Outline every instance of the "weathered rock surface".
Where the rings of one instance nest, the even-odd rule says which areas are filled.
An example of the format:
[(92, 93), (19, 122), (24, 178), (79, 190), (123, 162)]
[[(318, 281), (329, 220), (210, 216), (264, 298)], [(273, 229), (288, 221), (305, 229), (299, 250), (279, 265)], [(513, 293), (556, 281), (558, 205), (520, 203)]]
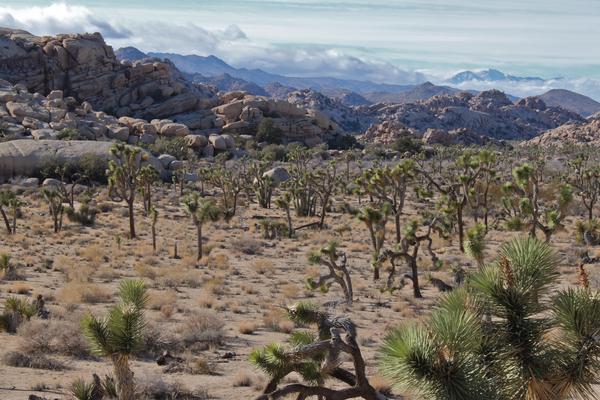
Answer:
[[(0, 143), (0, 179), (6, 179), (17, 176), (28, 176), (40, 169), (47, 161), (52, 159), (62, 162), (78, 162), (86, 157), (93, 156), (107, 162), (111, 158), (110, 153), (111, 142), (77, 141), (43, 140), (38, 141), (25, 139)], [(155, 168), (160, 175), (166, 178), (168, 173), (157, 159), (148, 154), (147, 162)]]

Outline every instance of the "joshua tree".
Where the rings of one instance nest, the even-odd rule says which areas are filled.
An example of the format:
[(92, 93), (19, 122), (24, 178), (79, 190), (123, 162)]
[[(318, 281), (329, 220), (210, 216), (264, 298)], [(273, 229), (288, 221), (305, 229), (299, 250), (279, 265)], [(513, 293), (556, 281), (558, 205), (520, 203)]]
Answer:
[(9, 280), (14, 280), (18, 279), (17, 270), (15, 264), (11, 262), (11, 255), (6, 253), (0, 253), (0, 270), (3, 273), (2, 278)]
[[(255, 349), (250, 356), (250, 361), (267, 374), (271, 378), (262, 395), (258, 396), (256, 400), (277, 400), (293, 394), (299, 399), (306, 399), (310, 397), (338, 400), (361, 398), (367, 400), (386, 400), (385, 396), (377, 392), (368, 381), (365, 370), (365, 363), (356, 339), (356, 327), (350, 319), (344, 316), (333, 318), (309, 303), (300, 303), (287, 309), (289, 317), (295, 322), (316, 327), (319, 334), (303, 331), (292, 332), (290, 340), (291, 347), (287, 348), (279, 344), (271, 344), (261, 349)], [(278, 388), (285, 377), (295, 372), (308, 384), (294, 383)], [(351, 358), (354, 368), (354, 372), (341, 368), (341, 353), (345, 353)], [(333, 389), (324, 386), (325, 381), (332, 378), (348, 386), (340, 389)]]
[(139, 170), (138, 178), (139, 184), (139, 190), (142, 197), (144, 212), (148, 215), (151, 211), (152, 207), (152, 186), (159, 178), (158, 174), (154, 168), (150, 165), (146, 165)]
[(248, 167), (248, 185), (255, 194), (260, 207), (265, 208), (271, 208), (271, 199), (275, 185), (273, 180), (270, 176), (266, 176), (265, 173), (268, 169), (270, 164), (265, 161), (255, 161)]
[(575, 190), (575, 192), (581, 199), (582, 203), (586, 209), (588, 214), (588, 220), (590, 221), (594, 218), (593, 211), (600, 195), (600, 166), (597, 165), (597, 161), (592, 159), (591, 155), (588, 152), (579, 154), (573, 161), (567, 162), (570, 172), (567, 176), (567, 180)]
[(319, 252), (309, 254), (309, 262), (327, 267), (328, 271), (327, 275), (321, 275), (317, 281), (310, 278), (307, 279), (307, 284), (311, 290), (319, 289), (326, 293), (333, 283), (337, 283), (342, 288), (347, 304), (352, 306), (353, 296), (352, 284), (349, 271), (347, 267), (347, 258), (345, 252), (339, 251), (337, 242), (330, 242), (327, 246), (323, 247)]
[(49, 207), (49, 211), (53, 219), (53, 225), (55, 234), (62, 229), (64, 210), (64, 204), (63, 206), (64, 199), (62, 194), (58, 190), (54, 189), (42, 188), (42, 194), (47, 203)]
[(294, 230), (292, 220), (291, 212), (290, 208), (292, 200), (292, 196), (291, 193), (286, 191), (281, 196), (276, 199), (276, 205), (286, 211), (286, 216), (288, 227), (288, 238), (292, 238), (294, 234)]
[(451, 163), (442, 156), (438, 163), (432, 163), (436, 166), (436, 170), (426, 169), (422, 164), (419, 169), (420, 174), (425, 178), (429, 185), (437, 190), (444, 198), (447, 209), (453, 213), (456, 222), (458, 233), (460, 250), (464, 253), (464, 231), (465, 227), (464, 218), (464, 211), (469, 202), (469, 198), (473, 193), (475, 187), (483, 171), (487, 164), (483, 162), (487, 158), (482, 158), (480, 154), (476, 153), (471, 150), (466, 150), (456, 157), (456, 161)]
[(215, 222), (221, 217), (221, 210), (217, 207), (213, 201), (202, 200), (197, 192), (195, 192), (185, 198), (184, 203), (185, 208), (192, 218), (192, 220), (197, 230), (197, 260), (200, 260), (203, 256), (202, 233), (202, 227), (207, 222)]
[(484, 264), (484, 254), (486, 242), (485, 239), (486, 233), (486, 229), (484, 225), (480, 224), (476, 224), (476, 225), (467, 231), (467, 239), (465, 243), (465, 250), (466, 254), (473, 258), (477, 263), (478, 268), (481, 269)]
[(137, 191), (140, 185), (140, 175), (142, 168), (141, 163), (145, 157), (138, 148), (118, 143), (111, 147), (110, 152), (113, 158), (109, 163), (108, 176), (109, 188), (110, 194), (120, 201), (126, 201), (129, 213), (130, 238), (136, 238), (134, 216), (134, 204)]
[(363, 175), (364, 179), (358, 181), (364, 184), (363, 185), (366, 193), (381, 202), (388, 203), (394, 216), (396, 233), (396, 243), (400, 243), (401, 239), (401, 218), (409, 185), (415, 177), (415, 164), (413, 160), (409, 159), (405, 159), (392, 168), (388, 166), (369, 169)]
[(144, 316), (144, 310), (148, 297), (143, 281), (131, 280), (121, 281), (119, 289), (120, 302), (110, 310), (106, 317), (98, 318), (92, 315), (85, 316), (82, 322), (83, 331), (95, 353), (99, 355), (108, 357), (112, 360), (119, 400), (135, 400), (135, 388), (134, 375), (129, 366), (129, 360), (142, 346), (146, 324)]
[(151, 223), (152, 244), (152, 245), (154, 253), (156, 253), (156, 224), (158, 220), (159, 213), (153, 205), (150, 209)]
[[(16, 197), (15, 193), (9, 190), (2, 190), (0, 193), (0, 215), (2, 216), (7, 232), (9, 235), (13, 233), (13, 228), (8, 217), (5, 207), (12, 208), (12, 205), (15, 204)], [(13, 212), (13, 218), (15, 215)]]
[(239, 170), (232, 168), (228, 168), (225, 166), (225, 162), (217, 162), (213, 168), (205, 171), (205, 178), (212, 186), (218, 188), (221, 192), (221, 202), (225, 217), (231, 217), (236, 214), (237, 208), (238, 198), (245, 186), (246, 177), (241, 174)]
[(379, 257), (385, 242), (385, 229), (390, 212), (390, 208), (389, 203), (383, 203), (379, 209), (372, 206), (367, 206), (360, 210), (357, 216), (358, 220), (364, 223), (367, 228), (368, 229), (373, 249), (372, 263), (373, 271), (373, 278), (375, 281), (379, 279), (380, 275), (379, 273), (380, 267)]
[(505, 184), (505, 191), (511, 194), (518, 199), (520, 217), (526, 221), (530, 228), (529, 233), (531, 237), (536, 237), (536, 232), (538, 228), (544, 233), (546, 241), (549, 241), (553, 233), (563, 227), (562, 222), (566, 216), (567, 209), (573, 198), (573, 188), (569, 185), (559, 185), (559, 189), (553, 204), (543, 203), (540, 194), (541, 185), (540, 172), (536, 168), (529, 164), (524, 164), (513, 169), (513, 175), (514, 183)]
[(15, 333), (20, 324), (24, 321), (29, 320), (37, 314), (37, 309), (34, 304), (24, 299), (10, 296), (5, 299), (4, 310), (2, 314), (0, 314), (0, 331), (4, 330), (9, 333)]
[(299, 147), (295, 147), (289, 152), (288, 157), (291, 162), (289, 171), (292, 178), (284, 184), (287, 189), (288, 189), (292, 196), (296, 214), (303, 217), (310, 216), (314, 216), (318, 197), (318, 192), (315, 186), (316, 182), (314, 172), (309, 165), (312, 155), (309, 151)]
[(424, 324), (406, 324), (394, 330), (388, 335), (382, 348), (380, 364), (381, 372), (400, 388), (414, 391), (424, 398), (436, 400), (465, 399), (480, 399), (503, 400), (597, 398), (592, 387), (597, 381), (600, 368), (600, 298), (597, 292), (584, 287), (556, 291), (554, 287), (559, 276), (557, 257), (548, 244), (533, 238), (519, 238), (504, 245), (496, 262), (471, 275), (465, 286), (445, 296)]
[(418, 257), (422, 242), (426, 244), (434, 268), (439, 264), (439, 260), (432, 248), (433, 241), (432, 236), (433, 232), (443, 233), (443, 228), (438, 219), (434, 218), (430, 219), (424, 218), (422, 223), (425, 227), (425, 233), (419, 234), (419, 223), (413, 220), (405, 227), (404, 237), (398, 245), (395, 251), (383, 251), (379, 258), (380, 265), (384, 260), (389, 260), (391, 265), (386, 286), (387, 290), (394, 290), (394, 282), (396, 271), (396, 265), (395, 263), (398, 258), (404, 259), (411, 271), (410, 275), (403, 275), (412, 281), (414, 298), (422, 298), (419, 284), (418, 267)]
[(321, 210), (319, 228), (323, 230), (324, 226), (326, 212), (330, 202), (330, 199), (338, 183), (337, 174), (337, 167), (335, 162), (329, 162), (326, 167), (321, 167), (318, 171), (313, 174), (313, 179), (316, 181), (314, 185), (321, 204)]
[(486, 148), (478, 153), (479, 164), (481, 168), (479, 178), (470, 190), (468, 198), (469, 204), (474, 213), (475, 222), (477, 223), (481, 212), (483, 212), (483, 221), (486, 231), (489, 229), (489, 217), (491, 205), (494, 200), (492, 194), (492, 190), (498, 179), (498, 174), (496, 169), (498, 162), (496, 154)]

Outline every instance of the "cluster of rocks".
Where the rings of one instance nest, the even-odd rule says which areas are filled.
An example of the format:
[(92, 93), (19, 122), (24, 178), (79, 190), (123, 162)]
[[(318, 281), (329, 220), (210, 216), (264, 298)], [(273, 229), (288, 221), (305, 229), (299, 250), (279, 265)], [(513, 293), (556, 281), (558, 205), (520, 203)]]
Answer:
[(319, 144), (330, 135), (334, 135), (340, 133), (337, 124), (323, 114), (317, 114), (286, 101), (257, 96), (242, 92), (229, 92), (220, 97), (221, 104), (212, 109), (222, 127), (222, 131), (227, 134), (251, 135), (255, 134), (261, 121), (265, 118), (272, 118), (274, 128), (279, 129), (287, 142), (301, 142), (308, 146), (313, 146)]
[(559, 147), (567, 145), (590, 145), (600, 147), (600, 115), (599, 118), (590, 118), (588, 122), (579, 124), (569, 124), (550, 130), (539, 136), (529, 141), (529, 143), (538, 144), (544, 146), (557, 146)]
[(107, 45), (99, 33), (89, 34), (75, 34), (39, 37), (21, 30), (0, 28), (0, 78), (13, 83), (21, 83), (31, 92), (47, 95), (53, 90), (62, 90), (66, 96), (71, 96), (80, 101), (87, 101), (95, 108), (117, 116), (129, 116), (147, 119), (158, 118), (171, 118), (178, 115), (194, 113), (200, 111), (199, 120), (203, 117), (202, 111), (215, 106), (219, 98), (207, 86), (193, 85), (169, 62), (160, 60), (147, 60), (132, 62), (117, 60), (111, 47)]
[[(496, 90), (490, 90), (475, 95), (464, 92), (451, 95), (446, 94), (433, 97), (427, 100), (410, 103), (387, 106), (381, 104), (370, 107), (371, 112), (376, 113), (379, 119), (379, 126), (383, 128), (380, 135), (387, 136), (386, 127), (382, 122), (389, 121), (423, 135), (429, 129), (440, 129), (450, 132), (459, 129), (466, 129), (476, 135), (487, 136), (496, 139), (530, 139), (547, 130), (569, 123), (580, 123), (585, 121), (580, 115), (558, 107), (548, 107), (540, 98), (525, 98), (513, 104), (505, 94)], [(367, 135), (370, 139), (378, 136), (376, 124)]]
[(36, 93), (30, 94), (22, 84), (14, 85), (0, 79), (0, 136), (10, 140), (28, 138), (38, 140), (75, 139), (100, 141), (107, 140), (116, 140), (133, 144), (152, 144), (160, 137), (172, 138), (182, 137), (190, 148), (207, 157), (213, 156), (215, 152), (229, 150), (235, 148), (235, 142), (231, 136), (227, 135), (210, 134), (211, 131), (191, 130), (187, 125), (168, 119), (154, 119), (150, 121), (126, 116), (118, 118), (101, 111), (95, 111), (89, 102), (79, 103), (74, 97), (64, 97), (63, 92), (59, 90), (52, 91), (46, 96)]

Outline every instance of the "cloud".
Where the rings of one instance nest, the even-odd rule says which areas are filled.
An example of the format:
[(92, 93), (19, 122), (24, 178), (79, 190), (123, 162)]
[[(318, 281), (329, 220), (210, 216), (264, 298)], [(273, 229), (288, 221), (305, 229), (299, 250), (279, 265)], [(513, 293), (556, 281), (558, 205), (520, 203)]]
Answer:
[(0, 25), (15, 28), (23, 29), (35, 34), (50, 34), (80, 32), (101, 32), (106, 39), (114, 39), (130, 37), (133, 34), (126, 28), (95, 17), (91, 10), (85, 7), (69, 5), (65, 3), (54, 3), (45, 7), (24, 7), (16, 8), (12, 7), (0, 6)]
[(222, 58), (236, 67), (261, 68), (271, 72), (295, 76), (323, 76), (401, 84), (424, 81), (423, 75), (403, 70), (391, 64), (349, 54), (337, 48), (325, 46), (285, 46), (251, 40), (237, 25), (231, 25), (224, 29), (207, 29), (195, 23), (181, 23), (161, 21), (144, 21), (104, 20), (97, 17), (88, 7), (59, 3), (54, 3), (46, 7), (0, 7), (0, 25), (28, 30), (35, 35), (82, 32), (100, 32), (110, 44), (116, 47), (127, 46), (135, 46), (143, 51), (168, 52), (185, 54), (212, 55)]

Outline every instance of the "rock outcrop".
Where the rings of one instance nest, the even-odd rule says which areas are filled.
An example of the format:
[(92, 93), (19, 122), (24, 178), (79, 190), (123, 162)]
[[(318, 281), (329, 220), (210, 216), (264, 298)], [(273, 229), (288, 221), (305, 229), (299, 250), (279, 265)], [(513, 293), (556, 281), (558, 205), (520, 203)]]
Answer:
[(591, 118), (587, 123), (575, 124), (569, 124), (550, 130), (531, 140), (528, 143), (538, 144), (544, 146), (557, 146), (559, 147), (567, 145), (592, 145), (600, 148), (600, 119)]
[[(0, 28), (0, 78), (15, 84), (20, 82), (31, 92), (47, 95), (52, 91), (59, 90), (67, 97), (72, 97), (79, 101), (88, 101), (94, 108), (118, 116), (129, 116), (146, 119), (161, 118), (175, 118), (181, 114), (188, 114), (188, 119), (201, 120), (209, 115), (202, 112), (191, 119), (189, 115), (215, 106), (218, 100), (215, 94), (208, 87), (189, 83), (181, 73), (169, 62), (153, 59), (132, 62), (118, 61), (111, 47), (106, 44), (100, 34), (75, 34), (38, 37), (24, 31), (4, 28)], [(207, 120), (203, 125), (210, 125)]]
[[(44, 140), (37, 141), (31, 140), (15, 140), (7, 142), (0, 143), (0, 181), (19, 176), (29, 176), (41, 168), (51, 159), (66, 163), (76, 163), (87, 157), (92, 156), (109, 163), (111, 142), (74, 141)], [(163, 178), (168, 178), (168, 173), (163, 166), (160, 161), (148, 154), (147, 162), (154, 167)]]
[[(424, 101), (390, 106), (376, 105), (369, 108), (371, 112), (377, 114), (380, 122), (391, 121), (421, 134), (425, 133), (429, 129), (442, 129), (446, 131), (451, 131), (459, 129), (466, 129), (477, 135), (488, 136), (495, 139), (530, 139), (547, 130), (569, 123), (581, 123), (585, 121), (580, 115), (557, 107), (548, 107), (540, 98), (527, 98), (513, 104), (505, 94), (496, 90), (491, 90), (474, 95), (464, 92), (453, 95), (444, 95), (436, 96)], [(370, 132), (369, 137), (377, 137), (377, 132)]]
[(300, 142), (310, 146), (321, 143), (332, 136), (344, 133), (327, 115), (308, 110), (286, 101), (251, 95), (243, 92), (230, 92), (221, 96), (219, 105), (212, 110), (217, 117), (218, 125), (222, 125), (222, 132), (228, 134), (255, 135), (261, 121), (265, 118), (271, 118), (275, 128), (280, 129), (286, 142)]

